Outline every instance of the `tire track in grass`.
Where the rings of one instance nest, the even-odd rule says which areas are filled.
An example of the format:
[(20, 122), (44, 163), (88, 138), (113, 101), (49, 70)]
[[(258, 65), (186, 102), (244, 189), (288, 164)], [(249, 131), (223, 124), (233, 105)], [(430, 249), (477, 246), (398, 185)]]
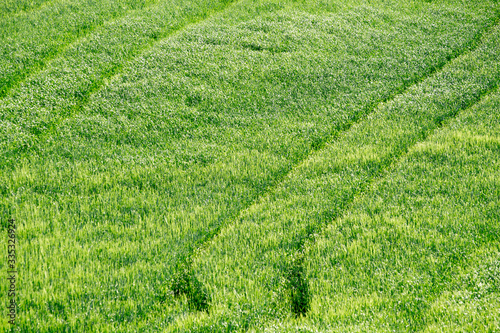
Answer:
[[(89, 75), (99, 77), (85, 86), (70, 87), (65, 90), (76, 89), (82, 91), (75, 94), (76, 98), (71, 99), (71, 91), (65, 91), (61, 103), (58, 99), (55, 106), (50, 106), (52, 115), (47, 121), (41, 121), (32, 115), (26, 115), (24, 109), (33, 108), (33, 105), (24, 106), (20, 109), (21, 115), (8, 115), (10, 106), (8, 105), (18, 102), (10, 100), (4, 103), (4, 114), (13, 119), (3, 119), (2, 127), (9, 128), (7, 132), (13, 132), (12, 127), (16, 127), (16, 135), (22, 138), (24, 142), (6, 150), (2, 155), (6, 156), (10, 153), (14, 159), (3, 158), (0, 165), (4, 166), (15, 163), (20, 154), (26, 155), (32, 150), (37, 148), (37, 143), (49, 138), (51, 134), (55, 133), (60, 123), (84, 109), (94, 94), (101, 90), (105, 83), (117, 76), (134, 60), (162, 41), (171, 37), (186, 28), (197, 24), (225, 10), (236, 1), (224, 1), (202, 3), (199, 7), (194, 7), (199, 11), (184, 17), (182, 16), (172, 24), (164, 24), (162, 19), (150, 9), (150, 16), (138, 16), (139, 19), (145, 19), (144, 23), (149, 24), (149, 19), (153, 20), (155, 25), (151, 30), (151, 36), (148, 31), (137, 37), (138, 42), (124, 50), (118, 50), (125, 54), (124, 60), (118, 57), (121, 55), (117, 55), (105, 64), (111, 63), (110, 67), (93, 65), (96, 56), (81, 59), (69, 53), (69, 58), (77, 59), (71, 66), (76, 68), (77, 79), (81, 80), (80, 76), (89, 81)], [(95, 36), (99, 40), (104, 37), (113, 42), (111, 46), (104, 46), (98, 51), (102, 53), (111, 52), (117, 47), (115, 40), (120, 31)], [(41, 123), (30, 124), (24, 128), (15, 122), (16, 118), (28, 118)], [(94, 74), (81, 73), (84, 66), (92, 66), (97, 67)], [(66, 47), (74, 53), (82, 40), (79, 40)], [(49, 73), (49, 75), (59, 75), (57, 66), (53, 66), (52, 70), (55, 74)], [(134, 37), (132, 33), (124, 38), (125, 42)], [(165, 4), (167, 13), (170, 4)], [(174, 8), (173, 17), (178, 9)], [(92, 44), (90, 38), (86, 44)], [(74, 80), (74, 76), (67, 79)], [(50, 87), (53, 91), (57, 87)], [(111, 26), (111, 21), (106, 24)], [(121, 21), (116, 19), (117, 24)], [(34, 107), (40, 108), (39, 104)], [(43, 80), (48, 79), (42, 76)]]
[[(133, 13), (139, 13), (146, 10), (151, 9), (161, 4), (162, 0), (153, 0), (150, 2), (145, 1), (145, 6), (139, 9), (130, 9), (123, 12), (113, 18), (108, 20), (104, 20), (99, 24), (84, 30), (84, 33), (78, 36), (79, 33), (75, 35), (76, 39), (68, 44), (60, 45), (52, 52), (38, 63), (27, 70), (22, 71), (20, 74), (16, 75), (9, 80), (6, 85), (0, 88), (0, 101), (9, 95), (11, 91), (19, 87), (25, 81), (46, 69), (51, 63), (53, 61), (57, 59), (68, 50), (79, 44), (94, 32), (114, 22), (116, 22)], [(51, 5), (57, 4), (59, 0), (46, 5), (42, 4), (38, 9), (42, 9)], [(35, 10), (26, 13), (29, 14), (37, 11)], [(14, 16), (24, 14), (24, 13), (20, 13)]]
[[(390, 102), (399, 96), (404, 94), (413, 87), (442, 70), (446, 65), (463, 56), (476, 50), (482, 37), (487, 31), (478, 33), (470, 46), (465, 48), (461, 51), (451, 57), (445, 62), (434, 68), (426, 75), (408, 83), (386, 98), (367, 107), (368, 111), (363, 113), (351, 122), (343, 124), (333, 135), (315, 145), (311, 152), (292, 166), (289, 170), (276, 180), (272, 186), (271, 186), (240, 211), (236, 215), (233, 219), (236, 220), (240, 219), (242, 215), (254, 206), (258, 204), (266, 197), (275, 191), (286, 179), (315, 155), (321, 152), (329, 143), (333, 142), (345, 132), (349, 131), (354, 125), (362, 121), (382, 105)], [(216, 236), (225, 225), (232, 224), (230, 222), (223, 225), (212, 235), (207, 235), (204, 239), (200, 241), (200, 246), (204, 247)], [(500, 20), (499, 16), (491, 26), (496, 26)]]
[[(429, 142), (431, 138), (435, 137), (438, 132), (450, 127), (456, 119), (467, 113), (469, 113), (479, 105), (493, 95), (498, 94), (499, 80), (491, 85), (488, 89), (480, 93), (476, 100), (470, 101), (463, 109), (458, 109), (445, 118), (439, 119), (437, 123), (436, 127), (427, 132), (421, 139), (416, 141), (411, 145), (403, 149), (402, 153), (394, 157), (388, 165), (381, 169), (379, 173), (368, 180), (365, 186), (354, 194), (348, 204), (351, 207), (353, 203), (359, 201), (369, 193), (381, 183), (401, 167), (411, 154), (415, 152), (415, 148), (421, 145)], [(316, 233), (315, 238), (308, 238), (300, 250), (300, 254), (307, 253), (312, 253), (311, 249), (315, 246), (317, 238), (325, 238), (328, 226), (332, 223), (330, 223)], [(413, 331), (418, 331), (423, 328), (412, 322), (410, 328)], [(419, 308), (412, 315), (415, 317), (419, 316), (424, 309)], [(331, 222), (346, 217), (346, 212), (334, 218)], [(436, 297), (441, 296), (438, 293)]]
[[(417, 141), (410, 146), (406, 146), (399, 152), (397, 152), (387, 165), (371, 176), (344, 204), (344, 209), (339, 211), (337, 215), (333, 216), (331, 221), (323, 226), (319, 230), (315, 229), (310, 231), (305, 240), (297, 250), (296, 254), (292, 256), (290, 271), (299, 273), (298, 276), (299, 284), (304, 285), (309, 283), (302, 277), (305, 275), (304, 259), (303, 254), (307, 252), (310, 247), (314, 246), (316, 237), (320, 237), (324, 235), (326, 229), (330, 223), (342, 217), (345, 213), (358, 198), (364, 196), (369, 189), (386, 177), (399, 165), (406, 159), (409, 153), (413, 148), (426, 141), (438, 131), (446, 127), (461, 114), (469, 110), (481, 102), (490, 95), (496, 92), (499, 86), (498, 82), (487, 90), (481, 93), (477, 100), (472, 101), (463, 109), (458, 109), (449, 115), (438, 120), (435, 128), (433, 128)], [(300, 291), (297, 291), (297, 302), (304, 300), (310, 301), (311, 296), (308, 292), (308, 288), (305, 288), (307, 295), (302, 294)], [(308, 309), (308, 305), (300, 307), (301, 304), (294, 306), (299, 307), (299, 311), (291, 311), (298, 315), (305, 315)]]
[[(318, 229), (311, 229), (303, 242), (292, 256), (289, 269), (284, 275), (293, 275), (292, 278), (284, 277), (288, 280), (295, 279), (295, 284), (301, 287), (291, 292), (296, 301), (291, 300), (292, 306), (292, 312), (297, 316), (305, 315), (309, 309), (309, 305), (302, 302), (310, 303), (311, 295), (309, 294), (308, 283), (305, 279), (304, 255), (310, 247), (314, 245), (316, 237), (321, 237), (330, 223), (344, 215), (356, 199), (366, 194), (366, 190), (370, 188), (393, 171), (400, 163), (406, 159), (409, 152), (414, 147), (424, 142), (435, 133), (446, 126), (460, 115), (480, 103), (499, 88), (498, 78), (497, 81), (492, 83), (486, 90), (481, 91), (475, 99), (468, 100), (466, 104), (448, 114), (438, 117), (435, 127), (431, 128), (419, 139), (407, 146), (403, 146), (400, 150), (393, 153), (387, 164), (370, 176), (352, 195), (348, 200), (343, 203), (343, 209), (337, 211), (335, 215), (331, 216), (330, 222), (326, 221), (326, 223)], [(492, 29), (499, 29), (498, 21)], [(298, 311), (293, 311), (295, 307)], [(462, 57), (467, 56), (464, 53)]]
[[(467, 66), (474, 67), (475, 63), (470, 64), (466, 63), (468, 57), (472, 57), (475, 52), (479, 52), (489, 42), (486, 38), (498, 28), (498, 18), (495, 19), (495, 24), (479, 37), (480, 40), (474, 40), (474, 46), (468, 53), (468, 50), (463, 50), (451, 60), (425, 77), (420, 79), (402, 92), (395, 95), (383, 103), (378, 104), (375, 109), (383, 109), (388, 105), (401, 102), (403, 96), (406, 94), (411, 96), (412, 92), (422, 88), (422, 83), (428, 78), (430, 83), (439, 83), (436, 79), (432, 80), (431, 75), (438, 78), (446, 79), (447, 75), (458, 74), (456, 72), (463, 68), (459, 66), (466, 66), (465, 77), (460, 79), (469, 85), (469, 90), (463, 93), (467, 95), (454, 96), (458, 99), (452, 102), (458, 105), (447, 105), (452, 110), (444, 110), (441, 115), (429, 114), (425, 115), (429, 124), (422, 123), (423, 127), (414, 128), (413, 138), (402, 137), (397, 140), (392, 138), (396, 147), (392, 152), (386, 154), (381, 161), (372, 162), (380, 165), (368, 165), (370, 170), (364, 170), (365, 175), (359, 175), (361, 179), (363, 178), (367, 179), (358, 184), (360, 179), (354, 180), (357, 188), (353, 193), (347, 195), (338, 205), (333, 211), (326, 211), (322, 212), (322, 216), (319, 216), (319, 221), (316, 226), (312, 225), (308, 226), (303, 234), (296, 235), (297, 237), (291, 241), (287, 253), (292, 256), (291, 264), (286, 268), (290, 270), (285, 274), (295, 274), (299, 281), (303, 270), (302, 264), (301, 251), (306, 243), (308, 238), (323, 229), (325, 225), (344, 213), (356, 196), (361, 195), (368, 186), (385, 174), (385, 170), (389, 168), (403, 155), (408, 151), (409, 147), (413, 146), (414, 142), (423, 140), (430, 135), (438, 128), (442, 127), (446, 123), (447, 119), (451, 119), (457, 115), (459, 110), (467, 109), (476, 103), (498, 86), (498, 72), (493, 70), (493, 77), (487, 75), (480, 72), (474, 74), (481, 74), (486, 82), (482, 82), (479, 78), (475, 79), (473, 74), (471, 79), (466, 75), (470, 75), (469, 70)], [(324, 143), (320, 150), (312, 153), (306, 160), (301, 162), (290, 171), (284, 178), (290, 180), (292, 179), (292, 175), (299, 173), (300, 169), (307, 169), (308, 166), (314, 163), (314, 160), (317, 155), (326, 154), (327, 144), (332, 144), (332, 139)], [(284, 182), (281, 182), (261, 196), (249, 207), (239, 212), (237, 220), (241, 220), (246, 215), (250, 215), (250, 212), (258, 210), (260, 205), (264, 205), (266, 200), (275, 192), (278, 187), (283, 187)], [(453, 87), (452, 83), (444, 81), (443, 94), (446, 94), (446, 89)], [(203, 266), (203, 260), (201, 255), (204, 249), (200, 248), (200, 255), (195, 254), (198, 258), (194, 257), (201, 263), (198, 266)], [(349, 128), (358, 128), (363, 124), (360, 120), (356, 123), (349, 124)], [(205, 248), (211, 246), (216, 247), (212, 242), (218, 238), (213, 236), (210, 243), (203, 244)], [(407, 122), (412, 126), (420, 126), (417, 124), (413, 125), (411, 118)], [(486, 60), (490, 66), (492, 65), (487, 53)], [(286, 188), (297, 188), (292, 183)], [(261, 272), (260, 276), (265, 276), (267, 272)], [(220, 249), (224, 252), (231, 251), (227, 249)], [(436, 100), (431, 100), (435, 104), (440, 102)], [(228, 229), (226, 235), (233, 232)], [(197, 271), (203, 271), (203, 269), (198, 267)], [(342, 132), (348, 134), (349, 130)], [(206, 263), (206, 266), (210, 266), (210, 263)], [(456, 91), (457, 95), (462, 92)], [(451, 87), (447, 87), (446, 84), (451, 85)], [(466, 98), (465, 104), (462, 100)], [(426, 97), (431, 99), (431, 95)], [(368, 123), (368, 119), (363, 123)], [(358, 150), (358, 154), (363, 152)], [(382, 112), (377, 112), (378, 115)], [(407, 141), (406, 146), (404, 141)], [(246, 230), (247, 233), (251, 232)], [(447, 97), (446, 95), (441, 97)], [(399, 141), (403, 141), (401, 144)], [(350, 184), (344, 184), (350, 186)], [(297, 283), (301, 284), (302, 282)]]
[[(308, 281), (304, 280), (305, 271), (303, 254), (307, 252), (308, 248), (312, 247), (315, 241), (315, 237), (321, 236), (325, 232), (325, 228), (333, 221), (343, 216), (357, 198), (366, 194), (366, 190), (388, 175), (405, 159), (412, 148), (424, 142), (436, 132), (446, 126), (461, 114), (469, 110), (491, 94), (497, 91), (499, 87), (499, 82), (495, 81), (485, 90), (480, 92), (476, 99), (472, 99), (466, 102), (466, 104), (448, 114), (438, 118), (435, 127), (426, 132), (420, 139), (407, 146), (403, 146), (401, 150), (395, 152), (386, 165), (372, 174), (370, 178), (359, 187), (346, 202), (343, 203), (343, 208), (330, 217), (330, 222), (326, 221), (326, 223), (318, 229), (309, 230), (304, 242), (302, 242), (294, 255), (292, 255), (289, 271), (284, 274), (293, 276), (284, 278), (288, 280), (295, 279), (292, 284), (297, 284), (302, 288), (291, 291), (292, 297), (296, 299), (291, 301), (292, 305), (292, 311), (297, 316), (305, 315), (308, 311), (311, 298), (308, 287)], [(491, 30), (500, 28), (498, 20)], [(464, 53), (456, 58), (462, 58), (474, 51)], [(448, 64), (453, 62), (455, 60), (451, 60)], [(420, 83), (414, 84), (419, 86)], [(294, 307), (297, 311), (293, 311)]]
[[(416, 146), (426, 141), (438, 131), (448, 126), (450, 122), (451, 122), (463, 113), (468, 111), (472, 108), (481, 103), (485, 99), (496, 92), (500, 86), (500, 82), (495, 82), (486, 90), (481, 92), (475, 100), (468, 101), (464, 108), (459, 109), (443, 117), (437, 118), (436, 126), (426, 133), (420, 140), (416, 141), (411, 146), (405, 146), (400, 154), (396, 154), (392, 161), (379, 171), (379, 173), (372, 176), (366, 183), (365, 187), (355, 192), (348, 204), (349, 205), (359, 197), (365, 195), (366, 189), (371, 187), (382, 178), (385, 177), (393, 171), (396, 166), (406, 159), (409, 152)], [(334, 219), (340, 218), (341, 215), (334, 217)]]
[(84, 109), (89, 102), (93, 95), (100, 91), (104, 86), (106, 82), (111, 82), (116, 77), (120, 75), (130, 64), (135, 59), (139, 57), (155, 46), (156, 44), (173, 37), (184, 30), (201, 23), (228, 9), (228, 7), (240, 1), (241, 0), (230, 0), (226, 1), (222, 1), (223, 4), (219, 10), (213, 12), (212, 15), (199, 19), (195, 19), (195, 20), (170, 31), (163, 36), (154, 39), (139, 49), (135, 54), (133, 54), (123, 62), (118, 64), (100, 79), (94, 82), (86, 95), (82, 96), (82, 100), (73, 108), (65, 118), (59, 120), (58, 122), (51, 124), (50, 128), (47, 132), (47, 136), (52, 131), (56, 130), (57, 127), (63, 120), (68, 118)]
[[(81, 112), (85, 114), (92, 113), (94, 109), (94, 107), (93, 109), (94, 104), (90, 104), (90, 107), (87, 107)], [(160, 47), (156, 47), (156, 52), (160, 49), (164, 50), (163, 49), (163, 45), (164, 46), (170, 42), (169, 40), (168, 43), (165, 43), (161, 45), (161, 49)], [(141, 58), (134, 62), (134, 64), (140, 63), (146, 57), (142, 58), (141, 56)], [(462, 39), (462, 44), (465, 44), (465, 42), (470, 40), (470, 37), (463, 41)], [(127, 76), (130, 72), (127, 70), (125, 74)], [(190, 29), (189, 33), (185, 33), (182, 35), (188, 35), (191, 31)], [(92, 103), (96, 100), (93, 98), (91, 102)], [(204, 304), (201, 302), (197, 303), (194, 304)], [(120, 81), (121, 80), (117, 80), (113, 82), (115, 83), (116, 81)], [(99, 95), (98, 98), (99, 98), (103, 97)], [(135, 108), (131, 107), (132, 111)], [(109, 88), (108, 87), (107, 85), (105, 89)], [(440, 57), (441, 60), (444, 57)], [(196, 283), (192, 285), (196, 286)], [(427, 66), (425, 67), (431, 67), (429, 66), (431, 65)], [(94, 110), (98, 110), (98, 107), (97, 109)], [(428, 64), (428, 62), (425, 63)], [(261, 192), (261, 190), (258, 191)]]
[[(478, 112), (499, 95), (499, 83), (498, 79), (489, 89), (482, 91), (477, 100), (458, 110), (410, 147), (392, 163), (381, 171), (381, 176), (371, 180), (364, 191), (355, 194), (348, 212), (343, 214), (303, 245), (303, 254), (308, 257), (309, 278), (314, 279), (314, 289), (318, 293), (311, 316), (300, 321), (290, 320), (272, 322), (266, 325), (266, 332), (292, 332), (299, 327), (312, 331), (325, 329), (335, 322), (337, 331), (349, 331), (356, 327), (364, 327), (372, 331), (382, 327), (398, 331), (405, 327), (405, 331), (421, 331), (426, 324), (425, 319), (429, 309), (426, 305), (433, 305), (442, 295), (458, 286), (452, 276), (463, 274), (463, 268), (473, 262), (474, 255), (492, 247), (494, 240), (489, 236), (481, 237), (482, 229), (472, 232), (475, 222), (481, 222), (474, 215), (475, 203), (462, 210), (455, 210), (456, 200), (464, 189), (463, 185), (456, 188), (451, 184), (461, 172), (467, 172), (469, 163), (477, 163), (477, 159), (465, 160), (463, 165), (457, 166), (460, 171), (454, 171), (451, 162), (457, 163), (457, 157), (448, 157), (450, 152), (461, 150), (460, 145), (474, 137), (488, 138), (495, 142), (494, 137), (488, 137), (486, 129), (494, 125), (494, 120), (477, 131), (466, 131), (481, 122), (473, 116), (483, 117), (494, 110)], [(468, 251), (458, 250), (465, 256), (453, 259), (446, 264), (441, 260), (448, 260), (448, 251), (457, 249), (448, 247), (441, 237), (471, 238), (467, 248), (473, 255), (464, 255)], [(441, 161), (427, 155), (427, 153), (444, 157), (444, 171), (440, 169), (425, 181), (418, 177), (441, 165)], [(440, 189), (417, 189), (427, 183), (436, 184), (446, 188), (437, 202), (422, 203), (441, 193)], [(452, 221), (459, 215), (469, 226), (450, 233), (451, 224), (462, 225)], [(432, 257), (427, 276), (425, 264), (413, 266), (413, 261)], [(484, 178), (487, 167), (481, 166), (477, 174), (466, 180), (469, 184), (479, 175)], [(433, 216), (441, 207), (442, 202), (446, 207), (442, 216), (448, 223)], [(390, 276), (395, 269), (402, 269), (395, 281)], [(419, 238), (422, 232), (433, 240), (428, 243)], [(458, 147), (450, 148), (445, 145), (457, 143), (453, 138), (458, 138)], [(491, 154), (485, 162), (491, 172)], [(355, 313), (360, 307), (364, 313), (358, 319)], [(401, 251), (406, 251), (406, 245), (411, 257), (405, 258)], [(478, 154), (480, 150), (472, 149), (464, 154)], [(416, 300), (417, 305), (401, 305), (412, 300)], [(479, 196), (478, 187), (469, 190)], [(347, 299), (350, 304), (337, 310)], [(363, 311), (368, 306), (374, 307), (373, 311)], [(490, 193), (487, 197), (494, 200), (496, 195)], [(401, 240), (404, 245), (400, 244), (396, 235), (402, 236)], [(428, 210), (432, 213), (422, 216), (423, 212)], [(421, 252), (423, 246), (430, 251)], [(426, 284), (432, 280), (432, 288)], [(393, 194), (392, 187), (398, 187)], [(468, 194), (461, 200), (470, 198)], [(391, 228), (398, 229), (393, 234)], [(409, 283), (410, 289), (402, 280)], [(441, 182), (448, 177), (448, 182)], [(425, 296), (420, 288), (426, 291)]]
[[(245, 207), (221, 223), (209, 233), (207, 233), (193, 245), (194, 250), (181, 260), (177, 268), (177, 272), (172, 279), (171, 283), (173, 293), (176, 295), (184, 294), (188, 296), (188, 302), (193, 302), (191, 306), (198, 310), (204, 310), (208, 311), (208, 305), (210, 297), (204, 289), (192, 268), (192, 263), (195, 257), (206, 248), (210, 246), (211, 242), (219, 235), (224, 228), (233, 224), (247, 214), (253, 207), (257, 206), (267, 198), (287, 180), (296, 170), (301, 168), (305, 163), (323, 150), (326, 146), (344, 133), (350, 130), (354, 125), (359, 123), (382, 105), (389, 103), (400, 95), (403, 95), (413, 87), (418, 85), (430, 77), (443, 70), (446, 65), (463, 56), (476, 50), (481, 44), (481, 40), (484, 35), (488, 34), (489, 30), (498, 25), (500, 17), (496, 17), (490, 27), (483, 31), (479, 31), (469, 45), (460, 51), (451, 56), (443, 63), (431, 69), (428, 74), (408, 83), (383, 100), (375, 103), (367, 107), (368, 111), (363, 113), (351, 122), (345, 124), (332, 135), (315, 146), (310, 153), (293, 165), (267, 188)], [(288, 273), (291, 279), (304, 287), (302, 262), (304, 260), (300, 256), (292, 260), (295, 264), (290, 269)], [(305, 313), (303, 305), (296, 304), (297, 313)], [(297, 297), (301, 299), (301, 302), (305, 300), (300, 293), (296, 293)]]

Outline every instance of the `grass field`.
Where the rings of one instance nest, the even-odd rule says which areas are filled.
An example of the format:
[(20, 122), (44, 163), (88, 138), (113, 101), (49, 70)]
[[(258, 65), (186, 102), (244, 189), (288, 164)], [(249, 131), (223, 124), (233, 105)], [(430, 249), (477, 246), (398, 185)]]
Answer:
[[(7, 219), (16, 219), (17, 315), (15, 325), (9, 324), (5, 306), (0, 319), (0, 329), (15, 332), (249, 332), (500, 331), (500, 171), (500, 5), (497, 1), (401, 0), (242, 0), (106, 1), (48, 0), (44, 1), (3, 1), (0, 5), (0, 204), (4, 257), (0, 264), (0, 275), (7, 277)], [(8, 283), (0, 284), (1, 304), (9, 304)]]

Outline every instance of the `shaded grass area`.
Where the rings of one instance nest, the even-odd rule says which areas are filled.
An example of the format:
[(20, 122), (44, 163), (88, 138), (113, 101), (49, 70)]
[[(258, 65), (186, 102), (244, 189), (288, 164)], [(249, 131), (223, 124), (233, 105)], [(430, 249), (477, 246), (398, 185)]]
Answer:
[[(217, 308), (195, 313), (210, 303), (217, 283), (212, 284), (186, 259), (197, 258), (197, 249), (234, 221), (239, 215), (282, 180), (295, 166), (375, 108), (379, 102), (387, 100), (476, 44), (479, 34), (493, 24), (494, 8), (482, 2), (481, 6), (458, 8), (442, 4), (362, 1), (348, 5), (338, 2), (335, 11), (311, 14), (312, 2), (246, 1), (230, 6), (227, 0), (209, 8), (210, 2), (179, 8), (168, 4), (109, 25), (77, 43), (20, 86), (10, 91), (0, 106), (3, 150), (0, 210), (4, 216), (14, 216), (18, 222), (20, 281), (19, 331), (161, 331), (174, 321), (187, 320), (183, 329), (193, 327), (189, 320), (220, 318)], [(160, 23), (162, 15), (178, 19), (173, 27), (181, 27), (193, 17), (203, 20), (206, 8), (227, 10), (170, 36), (171, 27)], [(227, 306), (240, 307), (242, 318), (231, 319), (238, 325), (249, 318), (245, 325), (251, 325), (256, 310), (238, 298), (227, 297)], [(303, 284), (306, 271), (291, 266), (284, 289)], [(294, 250), (310, 232), (298, 228), (290, 241)], [(468, 98), (470, 102), (485, 88), (495, 71), (491, 71)], [(290, 312), (278, 304), (270, 315)], [(236, 254), (221, 247), (218, 255), (231, 257)], [(257, 311), (269, 312), (267, 302)], [(177, 288), (171, 281), (184, 281)]]
[(175, 269), (175, 273), (171, 279), (170, 289), (172, 292), (174, 297), (186, 296), (189, 308), (196, 311), (209, 311), (210, 298), (206, 290), (196, 277), (191, 267), (190, 258), (186, 258), (185, 260), (179, 261)]
[[(498, 46), (500, 35), (497, 27), (485, 37), (482, 44), (476, 51), (459, 58), (448, 65), (442, 71), (418, 84), (388, 103), (382, 104), (369, 116), (302, 164), (274, 191), (243, 213), (235, 224), (222, 231), (221, 235), (198, 256), (194, 265), (200, 279), (208, 286), (213, 298), (213, 316), (209, 318), (191, 318), (187, 320), (192, 330), (205, 330), (209, 327), (230, 327), (235, 330), (260, 324), (268, 318), (292, 316), (293, 300), (286, 297), (289, 289), (286, 275), (290, 265), (310, 239), (314, 239), (324, 226), (346, 211), (357, 193), (361, 192), (414, 144), (423, 139), (449, 118), (478, 101), (480, 97), (496, 87), (500, 76), (500, 69), (496, 60), (499, 54)], [(355, 273), (350, 281), (356, 285)], [(297, 269), (304, 269), (300, 264)]]

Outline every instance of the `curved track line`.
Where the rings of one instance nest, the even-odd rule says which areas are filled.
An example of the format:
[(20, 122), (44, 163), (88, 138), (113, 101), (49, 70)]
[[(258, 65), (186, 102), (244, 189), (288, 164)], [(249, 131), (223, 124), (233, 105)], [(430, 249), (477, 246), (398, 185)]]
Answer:
[[(321, 142), (318, 148), (313, 150), (302, 159), (293, 165), (271, 185), (246, 206), (239, 211), (231, 218), (226, 219), (227, 223), (221, 223), (220, 227), (215, 230), (213, 234), (203, 237), (198, 243), (199, 250), (208, 246), (220, 233), (224, 227), (228, 226), (239, 219), (249, 210), (254, 206), (258, 205), (261, 201), (271, 194), (291, 175), (309, 160), (326, 148), (324, 147), (333, 142), (345, 132), (349, 131), (351, 127), (360, 122), (382, 105), (390, 102), (399, 96), (404, 94), (413, 87), (418, 85), (428, 78), (442, 71), (448, 65), (457, 59), (475, 51), (482, 43), (481, 38), (490, 32), (493, 28), (497, 26), (500, 20), (500, 17), (497, 17), (492, 24), (483, 30), (478, 32), (468, 45), (462, 50), (453, 55), (443, 63), (431, 69), (429, 73), (413, 81), (408, 83), (383, 100), (376, 102), (365, 112), (349, 123), (345, 124), (334, 133)], [(196, 251), (192, 253), (195, 255)]]
[[(450, 125), (449, 123), (481, 102), (490, 95), (496, 93), (500, 86), (500, 82), (495, 82), (491, 87), (480, 94), (475, 100), (471, 100), (470, 103), (463, 108), (457, 110), (446, 117), (438, 121), (435, 127), (431, 129), (423, 136), (412, 144), (400, 150), (391, 160), (391, 162), (381, 169), (364, 183), (363, 187), (354, 193), (353, 194), (350, 200), (345, 203), (345, 208), (341, 210), (343, 211), (347, 210), (352, 203), (358, 198), (366, 194), (367, 189), (381, 181), (393, 171), (410, 154), (413, 148), (422, 143), (425, 142), (438, 131)], [(334, 217), (331, 221), (339, 218), (344, 215), (342, 213)], [(329, 223), (327, 223), (321, 230), (316, 232), (324, 233), (324, 230)]]
[(105, 20), (99, 24), (88, 29), (80, 36), (75, 35), (76, 39), (69, 43), (59, 46), (53, 53), (42, 59), (41, 64), (31, 67), (30, 71), (24, 71), (11, 82), (0, 90), (0, 100), (1, 100), (9, 95), (11, 91), (18, 87), (29, 78), (39, 73), (48, 67), (52, 61), (57, 59), (67, 50), (79, 43), (97, 30), (107, 25), (122, 19), (127, 16), (137, 12), (137, 13), (159, 5), (163, 0), (156, 0), (139, 9), (132, 9), (124, 11), (123, 13), (109, 20)]

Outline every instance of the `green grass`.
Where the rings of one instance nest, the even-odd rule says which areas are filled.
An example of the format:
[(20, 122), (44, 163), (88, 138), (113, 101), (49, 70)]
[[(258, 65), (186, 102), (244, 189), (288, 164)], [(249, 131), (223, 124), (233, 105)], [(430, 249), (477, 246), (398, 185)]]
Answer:
[(103, 87), (109, 79), (122, 70), (129, 61), (149, 47), (156, 41), (173, 33), (188, 24), (205, 17), (227, 5), (224, 1), (172, 1), (139, 11), (135, 11), (122, 18), (108, 22), (102, 27), (65, 49), (46, 65), (45, 69), (30, 76), (0, 102), (0, 117), (3, 121), (0, 130), (0, 134), (4, 139), (0, 145), (0, 152), (3, 156), (2, 163), (8, 163), (10, 158), (17, 160), (17, 153), (31, 149), (43, 137), (51, 136), (51, 132), (57, 131), (57, 127), (61, 121), (80, 111), (89, 100), (89, 97)]
[[(414, 294), (375, 295), (371, 291), (358, 304), (382, 304), (366, 321), (359, 319), (357, 305), (341, 307), (353, 293), (331, 282), (340, 278), (331, 261), (324, 265), (325, 258), (335, 258), (337, 246), (328, 235), (341, 220), (365, 208), (359, 203), (377, 197), (369, 192), (378, 187), (389, 198), (377, 214), (398, 204), (389, 201), (397, 189), (381, 184), (393, 174), (413, 165), (408, 159), (418, 147), (451, 126), (450, 120), (497, 87), (500, 76), (499, 58), (498, 5), (493, 1), (277, 1), (273, 0), (141, 2), (85, 4), (57, 1), (0, 16), (4, 54), (11, 55), (1, 59), (0, 142), (0, 210), (4, 220), (13, 216), (18, 222), (18, 315), (15, 332), (243, 331), (248, 329), (293, 330), (296, 325), (321, 331), (333, 327), (386, 329), (439, 328), (442, 320), (466, 330), (466, 311), (477, 321), (492, 317), (499, 308), (485, 301), (481, 306), (489, 309), (485, 315), (473, 304), (464, 310), (457, 297), (467, 294), (466, 281), (482, 281), (496, 265), (494, 251), (487, 247), (473, 255), (484, 258), (486, 266), (463, 266), (464, 272), (445, 276), (456, 288), (420, 286), (419, 292), (433, 297), (416, 313), (413, 307), (389, 308), (404, 295), (411, 301)], [(360, 267), (355, 266), (346, 284), (373, 286), (374, 280)], [(420, 264), (419, 252), (404, 258), (424, 271), (435, 266)], [(492, 288), (472, 292), (483, 292), (489, 301), (496, 296)], [(14, 42), (25, 54), (19, 58), (9, 47)], [(428, 218), (410, 212), (406, 215), (428, 224)], [(0, 285), (1, 303), (7, 302), (5, 283)], [(453, 313), (443, 306), (452, 300), (458, 302)], [(369, 253), (343, 260), (370, 260)], [(0, 274), (7, 275), (4, 261), (0, 262)], [(441, 214), (456, 214), (450, 205)], [(484, 246), (497, 242), (493, 236)], [(334, 290), (339, 298), (329, 298)], [(292, 312), (305, 312), (297, 318)]]
[(52, 3), (53, 0), (5, 0), (0, 3), (0, 18), (5, 17), (13, 16), (15, 14), (24, 13), (37, 10), (47, 5)]
[[(54, 2), (41, 7), (37, 10), (22, 12), (16, 15), (0, 15), (0, 97), (4, 97), (13, 88), (17, 86), (24, 79), (44, 68), (50, 60), (56, 57), (70, 45), (79, 39), (83, 38), (95, 29), (104, 25), (107, 21), (119, 18), (129, 11), (140, 9), (147, 6), (148, 2), (131, 0), (115, 1), (106, 0), (88, 1), (63, 0)], [(20, 1), (15, 4), (22, 6)]]
[[(497, 28), (484, 38), (484, 42), (477, 50), (450, 63), (440, 72), (430, 77), (388, 103), (380, 105), (371, 115), (351, 128), (339, 138), (296, 168), (279, 187), (247, 210), (204, 251), (197, 258), (195, 265), (201, 280), (209, 287), (209, 292), (213, 297), (213, 316), (202, 320), (200, 326), (226, 325), (241, 326), (262, 323), (267, 316), (290, 316), (293, 303), (287, 296), (287, 272), (289, 264), (310, 238), (347, 209), (356, 194), (362, 191), (413, 145), (424, 138), (448, 119), (477, 101), (482, 96), (498, 85), (500, 70), (498, 64), (500, 33)], [(241, 313), (241, 304), (247, 305), (247, 314)]]
[(307, 318), (270, 325), (268, 331), (311, 331), (423, 331), (427, 332), (458, 331), (494, 332), (500, 329), (499, 309), (500, 303), (500, 234), (499, 221), (500, 143), (500, 93), (497, 89), (479, 103), (464, 111), (428, 138), (415, 145), (378, 181), (374, 182), (364, 194), (357, 197), (352, 206), (344, 216), (331, 222), (325, 230), (306, 246), (305, 255), (308, 259), (306, 267), (314, 298)]
[[(91, 56), (98, 52), (102, 52), (100, 61), (113, 63), (113, 59), (107, 59), (116, 52), (123, 57), (123, 53), (133, 53), (136, 46), (162, 37), (168, 31), (176, 28), (195, 18), (206, 16), (215, 8), (229, 1), (174, 1), (164, 2), (153, 0), (122, 0), (118, 1), (102, 0), (95, 1), (61, 0), (42, 6), (40, 9), (0, 18), (0, 97), (6, 96), (10, 90), (20, 85), (26, 79), (51, 66), (53, 61), (70, 60), (68, 55), (78, 47), (92, 42), (92, 48), (85, 50), (79, 49), (80, 56)], [(72, 64), (65, 64), (64, 68), (70, 70)], [(115, 43), (120, 44), (120, 49), (116, 49)], [(73, 88), (78, 93), (78, 87)], [(121, 63), (127, 60), (122, 58)], [(115, 38), (110, 38), (113, 33)], [(91, 70), (94, 64), (90, 64)]]

